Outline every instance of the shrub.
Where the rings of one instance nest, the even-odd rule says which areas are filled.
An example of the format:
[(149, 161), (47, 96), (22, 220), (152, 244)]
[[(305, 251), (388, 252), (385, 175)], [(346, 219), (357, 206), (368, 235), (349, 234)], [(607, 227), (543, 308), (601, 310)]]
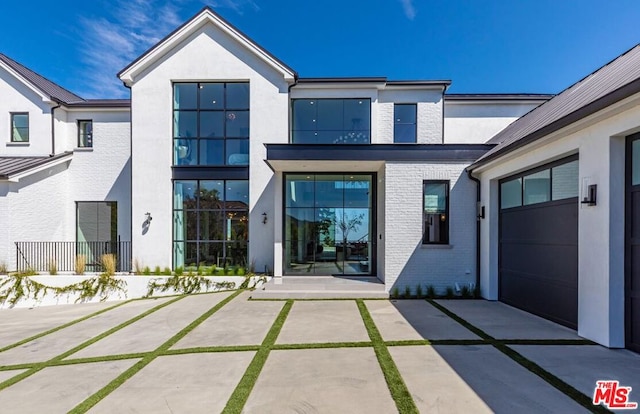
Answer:
[(142, 274), (145, 275), (151, 275), (151, 271), (149, 267), (147, 266), (146, 265), (143, 269)]
[(479, 285), (475, 285), (473, 291), (473, 298), (477, 298), (476, 299), (481, 297), (480, 287)]
[(175, 269), (175, 275), (178, 276), (182, 276), (184, 272), (184, 271), (183, 267), (180, 266)]
[(408, 285), (405, 286), (404, 297), (407, 298), (407, 299), (411, 297), (411, 287)]
[(197, 274), (198, 276), (202, 276), (204, 273), (204, 269), (200, 264), (197, 268)]
[(86, 267), (86, 256), (84, 255), (77, 255), (75, 259), (75, 273), (78, 275), (82, 275), (85, 273)]
[(57, 275), (58, 273), (57, 264), (56, 260), (52, 258), (52, 259), (49, 260), (48, 265), (48, 270), (50, 275)]
[(240, 276), (244, 276), (246, 275), (246, 271), (245, 268), (239, 266), (236, 270), (236, 275)]
[(446, 289), (445, 297), (448, 299), (454, 298), (455, 296), (453, 287), (449, 286)]
[(156, 266), (154, 269), (154, 275), (158, 276), (162, 274), (162, 272), (160, 266)]
[(423, 296), (423, 292), (421, 284), (417, 284), (416, 287), (416, 297), (418, 298), (422, 298)]
[(396, 286), (391, 289), (390, 296), (393, 299), (397, 299), (399, 296), (399, 290), (397, 286)]
[(0, 261), (0, 275), (8, 274), (8, 268), (6, 262), (2, 261)]
[(108, 276), (112, 276), (115, 275), (116, 267), (116, 259), (115, 255), (111, 254), (105, 254), (101, 256), (101, 263), (103, 268), (104, 274)]
[(135, 275), (141, 275), (143, 272), (143, 270), (141, 262), (136, 258), (134, 258), (132, 262), (133, 271)]
[(169, 267), (165, 267), (163, 271), (162, 272), (163, 275), (170, 276), (172, 275), (172, 272), (170, 268)]
[(432, 285), (428, 285), (427, 287), (426, 296), (429, 298), (436, 298), (437, 295), (436, 294), (435, 287)]
[(461, 288), (461, 297), (464, 298), (470, 298), (472, 297), (471, 292), (469, 286), (465, 285), (464, 284)]

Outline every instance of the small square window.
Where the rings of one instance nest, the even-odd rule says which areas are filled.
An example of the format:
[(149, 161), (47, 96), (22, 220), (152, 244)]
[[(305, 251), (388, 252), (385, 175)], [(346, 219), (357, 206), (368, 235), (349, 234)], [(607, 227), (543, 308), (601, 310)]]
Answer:
[(423, 186), (423, 244), (449, 244), (449, 181), (424, 181)]
[(11, 113), (11, 142), (29, 142), (29, 113)]
[(78, 120), (78, 148), (92, 148), (93, 143), (92, 120)]
[(394, 143), (417, 143), (417, 104), (394, 104)]

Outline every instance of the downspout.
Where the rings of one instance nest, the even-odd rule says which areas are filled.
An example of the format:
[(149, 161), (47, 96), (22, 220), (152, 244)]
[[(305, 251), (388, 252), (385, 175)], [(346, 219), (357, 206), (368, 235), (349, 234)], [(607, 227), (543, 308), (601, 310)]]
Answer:
[(480, 247), (481, 239), (480, 235), (481, 225), (480, 221), (483, 217), (478, 209), (480, 205), (481, 199), (481, 181), (477, 178), (473, 176), (471, 170), (467, 169), (467, 173), (470, 180), (474, 181), (476, 184), (476, 198), (477, 202), (476, 207), (476, 222), (477, 220), (476, 229), (476, 290), (480, 293), (480, 267), (481, 251)]
[[(130, 144), (129, 142), (130, 150), (129, 148), (130, 181), (129, 208), (130, 234), (129, 238), (131, 243), (130, 248), (131, 259), (133, 260), (133, 254), (134, 250), (133, 241), (134, 228), (133, 209), (133, 163), (132, 148), (133, 140), (132, 136), (133, 130), (133, 118), (132, 113), (133, 109), (132, 94), (132, 88), (127, 83), (123, 81), (123, 85), (129, 90), (130, 98), (130, 118), (129, 122), (130, 130), (129, 136)], [(129, 262), (129, 274), (135, 269), (130, 268), (134, 265)]]
[(61, 106), (60, 102), (56, 101), (57, 105), (53, 107), (52, 107), (50, 112), (51, 114), (51, 150), (50, 157), (56, 156), (55, 155), (55, 116), (54, 118), (55, 109), (59, 108)]

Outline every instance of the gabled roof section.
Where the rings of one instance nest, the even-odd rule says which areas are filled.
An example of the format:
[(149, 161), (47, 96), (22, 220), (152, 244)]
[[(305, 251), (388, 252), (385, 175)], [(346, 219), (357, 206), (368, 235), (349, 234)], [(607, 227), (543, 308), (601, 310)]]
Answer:
[(48, 156), (30, 157), (20, 156), (0, 157), (0, 180), (7, 180), (12, 181), (18, 178), (16, 177), (27, 175), (38, 170), (52, 166), (71, 158), (73, 154), (72, 152), (66, 152), (53, 156)]
[(287, 65), (258, 44), (214, 11), (210, 7), (206, 6), (197, 14), (149, 49), (119, 72), (117, 75), (127, 86), (131, 86), (135, 81), (135, 77), (145, 69), (164, 56), (174, 47), (209, 22), (225, 33), (236, 40), (255, 55), (278, 71), (281, 72), (285, 79), (291, 81), (297, 79), (297, 73)]
[(473, 169), (492, 160), (546, 136), (624, 99), (640, 92), (640, 43), (628, 51), (566, 89), (551, 99), (527, 113), (490, 139), (487, 144), (500, 144), (486, 154), (468, 168)]
[(7, 66), (24, 81), (34, 88), (50, 100), (61, 103), (68, 103), (80, 101), (84, 101), (84, 99), (62, 87), (35, 72), (5, 55), (0, 52), (0, 62)]

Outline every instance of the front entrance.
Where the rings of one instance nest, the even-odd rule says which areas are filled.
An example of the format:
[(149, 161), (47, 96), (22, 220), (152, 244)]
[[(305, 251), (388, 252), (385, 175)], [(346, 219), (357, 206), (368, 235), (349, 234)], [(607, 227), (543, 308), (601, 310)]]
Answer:
[(284, 227), (285, 242), (284, 273), (291, 275), (369, 275), (375, 273), (375, 230), (374, 226), (375, 208), (375, 174), (326, 174), (285, 174), (284, 206), (285, 210)]
[(636, 134), (627, 138), (626, 216), (625, 227), (626, 225), (625, 280), (625, 336), (626, 347), (640, 353), (640, 134)]

